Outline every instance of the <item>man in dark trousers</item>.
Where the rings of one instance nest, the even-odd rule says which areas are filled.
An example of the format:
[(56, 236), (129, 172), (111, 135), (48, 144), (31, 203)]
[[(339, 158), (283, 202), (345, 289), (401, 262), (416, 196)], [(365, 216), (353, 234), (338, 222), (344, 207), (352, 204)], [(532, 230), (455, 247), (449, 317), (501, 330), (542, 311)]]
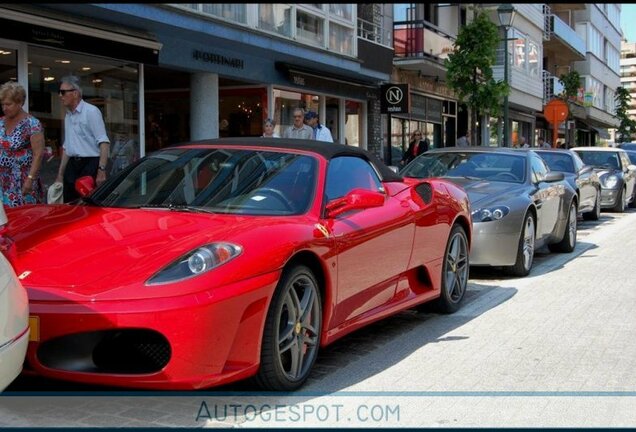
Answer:
[(64, 202), (69, 202), (79, 198), (79, 194), (75, 191), (75, 181), (79, 178), (85, 176), (93, 176), (98, 186), (106, 180), (106, 166), (108, 159), (110, 141), (106, 133), (104, 121), (100, 110), (95, 106), (83, 101), (79, 78), (75, 76), (68, 76), (61, 79), (59, 94), (62, 104), (67, 110), (64, 122), (64, 133), (63, 154), (56, 181), (63, 182), (63, 188)]

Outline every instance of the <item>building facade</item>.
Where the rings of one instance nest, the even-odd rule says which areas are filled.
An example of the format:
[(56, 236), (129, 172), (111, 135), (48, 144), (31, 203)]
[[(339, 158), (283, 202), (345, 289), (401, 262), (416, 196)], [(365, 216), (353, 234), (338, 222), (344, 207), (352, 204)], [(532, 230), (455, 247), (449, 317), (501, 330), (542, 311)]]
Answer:
[[(63, 110), (57, 97), (58, 79), (67, 74), (78, 75), (83, 82), (84, 98), (102, 109), (111, 143), (111, 158), (124, 156), (131, 161), (149, 152), (178, 142), (229, 136), (261, 136), (263, 119), (274, 118), (278, 134), (292, 123), (292, 111), (296, 107), (318, 111), (321, 123), (330, 128), (335, 142), (368, 148), (380, 154), (382, 150), (381, 131), (373, 125), (379, 122), (378, 94), (380, 85), (390, 79), (392, 60), (391, 33), (382, 30), (391, 27), (382, 5), (370, 8), (352, 4), (70, 4), (29, 5), (7, 4), (1, 6), (0, 49), (8, 54), (0, 55), (0, 79), (18, 81), (28, 88), (28, 110), (44, 123), (47, 144), (53, 151), (42, 172), (45, 183), (51, 184), (57, 171), (63, 135)], [(123, 165), (113, 164), (113, 173)]]
[[(621, 43), (620, 76), (621, 86), (628, 90), (631, 97), (631, 102), (627, 111), (629, 118), (636, 121), (636, 42), (629, 42), (624, 39)], [(613, 142), (617, 142), (616, 131), (615, 129), (610, 131), (611, 139)], [(631, 136), (636, 135), (636, 130), (631, 132), (629, 140), (631, 140)]]

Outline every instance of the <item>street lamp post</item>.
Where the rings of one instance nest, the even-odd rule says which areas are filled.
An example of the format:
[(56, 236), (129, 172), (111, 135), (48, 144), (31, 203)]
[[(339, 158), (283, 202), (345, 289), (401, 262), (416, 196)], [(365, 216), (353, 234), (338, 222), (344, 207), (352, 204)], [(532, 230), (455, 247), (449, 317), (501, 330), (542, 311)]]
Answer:
[[(508, 62), (508, 29), (512, 26), (516, 12), (516, 10), (512, 4), (501, 4), (497, 9), (499, 21), (504, 30), (504, 79), (507, 85), (509, 82), (508, 71), (509, 67)], [(506, 93), (504, 97), (504, 105), (503, 146), (505, 147), (509, 147), (509, 103), (508, 93)]]

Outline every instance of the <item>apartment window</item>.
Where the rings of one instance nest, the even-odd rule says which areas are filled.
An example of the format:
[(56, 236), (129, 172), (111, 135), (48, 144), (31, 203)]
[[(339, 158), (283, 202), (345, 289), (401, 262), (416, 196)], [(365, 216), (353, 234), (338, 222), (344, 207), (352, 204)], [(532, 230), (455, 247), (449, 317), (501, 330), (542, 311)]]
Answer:
[(617, 5), (615, 4), (607, 4), (608, 10), (608, 20), (616, 26), (614, 27), (618, 27), (620, 22), (620, 11)]
[(232, 21), (244, 24), (247, 22), (246, 17), (246, 4), (213, 4), (203, 3), (202, 6), (202, 11), (209, 14)]
[(352, 10), (352, 4), (329, 4), (329, 12), (332, 16), (351, 22), (353, 17)]
[(588, 50), (595, 55), (600, 59), (604, 59), (603, 50), (604, 46), (604, 42), (602, 34), (592, 25), (588, 25)]
[(605, 86), (605, 111), (611, 114), (615, 114), (616, 103), (615, 98), (615, 92), (609, 88)]
[(538, 77), (541, 70), (542, 70), (541, 61), (542, 57), (541, 48), (538, 44), (532, 41), (528, 41), (528, 55), (529, 75), (532, 77)]
[(516, 39), (512, 41), (514, 45), (514, 49), (513, 51), (514, 55), (513, 60), (513, 65), (521, 69), (526, 69), (526, 41), (525, 37), (520, 33), (515, 31)]
[[(254, 29), (258, 29), (273, 34), (326, 50), (332, 50), (350, 56), (355, 56), (357, 52), (357, 39), (355, 35), (357, 29), (356, 10), (353, 4), (226, 4), (197, 3), (199, 4), (170, 4), (169, 6), (183, 10), (184, 9), (211, 17), (220, 18)], [(336, 26), (332, 31), (330, 26)]]
[(296, 27), (297, 31), (297, 38), (306, 43), (317, 45), (324, 45), (324, 19), (303, 11), (298, 10), (297, 13)]
[(350, 55), (352, 54), (352, 42), (354, 34), (353, 29), (338, 25), (332, 22), (329, 29), (330, 36), (330, 40), (329, 47), (330, 49), (339, 53)]
[(606, 42), (606, 47), (605, 51), (607, 56), (606, 61), (607, 65), (610, 69), (618, 74), (620, 69), (620, 56), (619, 51), (615, 48), (608, 42)]
[(586, 79), (586, 99), (591, 98), (591, 105), (597, 108), (602, 109), (604, 108), (603, 100), (604, 94), (604, 87), (602, 83), (596, 79), (592, 77), (588, 76)]
[(291, 37), (291, 6), (283, 4), (259, 4), (259, 18), (258, 25), (260, 29), (277, 33), (287, 37)]

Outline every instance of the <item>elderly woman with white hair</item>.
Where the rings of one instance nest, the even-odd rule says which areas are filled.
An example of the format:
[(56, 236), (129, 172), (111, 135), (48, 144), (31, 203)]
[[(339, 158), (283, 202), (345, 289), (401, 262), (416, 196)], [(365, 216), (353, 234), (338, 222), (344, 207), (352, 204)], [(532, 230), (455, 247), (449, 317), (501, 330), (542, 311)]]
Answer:
[(275, 127), (276, 124), (274, 120), (270, 118), (267, 118), (263, 123), (263, 137), (280, 138), (280, 136), (274, 131)]

